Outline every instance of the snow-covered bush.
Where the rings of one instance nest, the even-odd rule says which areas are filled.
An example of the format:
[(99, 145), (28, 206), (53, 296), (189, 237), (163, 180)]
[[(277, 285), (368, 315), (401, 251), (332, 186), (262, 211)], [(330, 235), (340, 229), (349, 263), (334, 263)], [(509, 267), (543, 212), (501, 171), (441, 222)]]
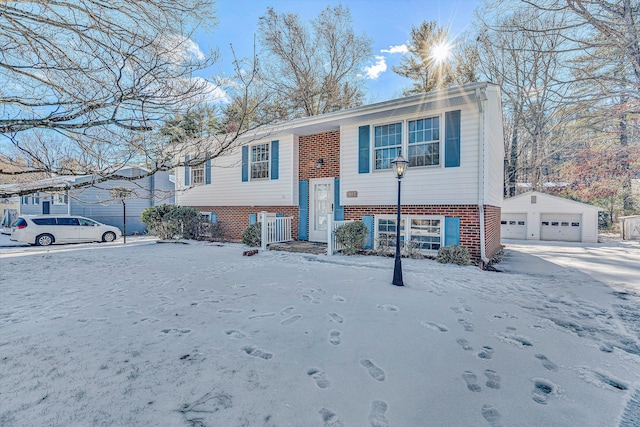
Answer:
[(469, 252), (467, 247), (463, 246), (455, 245), (450, 246), (445, 246), (440, 248), (437, 253), (436, 260), (441, 263), (452, 263), (460, 265), (469, 265), (471, 261)]
[(261, 246), (261, 224), (257, 222), (250, 225), (243, 231), (242, 238), (242, 242), (246, 245), (252, 247), (256, 247)]
[(355, 221), (353, 222), (349, 222), (337, 227), (334, 233), (336, 242), (344, 247), (343, 252), (346, 254), (355, 254), (365, 243), (368, 232), (368, 228), (361, 221)]

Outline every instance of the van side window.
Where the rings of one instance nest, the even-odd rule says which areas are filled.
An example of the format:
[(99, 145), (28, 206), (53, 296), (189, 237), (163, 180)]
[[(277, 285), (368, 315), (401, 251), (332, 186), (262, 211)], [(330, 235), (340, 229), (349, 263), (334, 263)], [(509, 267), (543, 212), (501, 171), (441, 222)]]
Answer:
[(57, 218), (57, 224), (60, 225), (70, 225), (75, 226), (79, 225), (79, 222), (77, 218)]
[(79, 224), (82, 226), (96, 226), (97, 224), (97, 223), (91, 220), (82, 218), (79, 218)]
[(52, 217), (50, 218), (36, 218), (32, 220), (35, 224), (40, 225), (56, 225), (56, 219)]

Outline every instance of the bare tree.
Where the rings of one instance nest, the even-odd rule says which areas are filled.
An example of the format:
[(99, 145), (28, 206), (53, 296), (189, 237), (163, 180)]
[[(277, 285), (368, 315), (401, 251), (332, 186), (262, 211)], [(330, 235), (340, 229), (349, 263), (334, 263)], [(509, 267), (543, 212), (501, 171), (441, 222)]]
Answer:
[(279, 102), (271, 107), (280, 108), (279, 117), (301, 117), (321, 114), (360, 105), (363, 98), (361, 73), (366, 61), (372, 56), (371, 40), (364, 35), (355, 34), (351, 25), (351, 15), (348, 8), (338, 6), (334, 8), (326, 7), (310, 25), (305, 25), (296, 14), (286, 13), (278, 13), (272, 8), (268, 8), (265, 15), (260, 18), (259, 27), (259, 35), (263, 50), (260, 55), (261, 61), (260, 71), (263, 82), (272, 92)]
[[(204, 79), (195, 77), (194, 73), (211, 65), (218, 58), (215, 51), (203, 53), (190, 38), (196, 28), (214, 23), (213, 0), (144, 1), (140, 0), (85, 0), (35, 1), (0, 2), (0, 153), (2, 159), (0, 177), (23, 175), (39, 176), (96, 174), (98, 182), (121, 177), (113, 176), (125, 164), (137, 163), (150, 165), (150, 174), (180, 165), (183, 153), (192, 149), (185, 142), (168, 144), (158, 138), (157, 128), (168, 118), (187, 112), (192, 105), (213, 100), (220, 95), (219, 86)], [(206, 141), (206, 151), (216, 156), (230, 147), (237, 138), (237, 133), (232, 132), (215, 141)], [(249, 84), (254, 76), (250, 70), (233, 87), (242, 93), (244, 84)], [(10, 195), (0, 189), (0, 198)]]
[(566, 122), (565, 118), (571, 113), (566, 107), (565, 102), (571, 88), (567, 81), (568, 70), (564, 66), (564, 51), (566, 42), (557, 31), (545, 31), (549, 28), (562, 27), (563, 16), (544, 13), (532, 7), (515, 6), (509, 2), (492, 2), (489, 8), (495, 13), (479, 16), (478, 47), (480, 54), (479, 70), (483, 76), (500, 85), (504, 99), (505, 115), (509, 123), (505, 128), (505, 148), (506, 158), (505, 195), (514, 196), (516, 183), (523, 178), (530, 180), (533, 188), (539, 190), (557, 148), (555, 144)]
[(474, 45), (462, 39), (456, 41), (451, 38), (448, 28), (440, 27), (436, 21), (424, 21), (417, 27), (412, 27), (410, 34), (411, 39), (408, 48), (409, 54), (403, 57), (401, 64), (392, 70), (397, 74), (412, 80), (413, 86), (405, 91), (405, 95), (424, 93), (437, 89), (477, 81), (476, 74), (476, 68), (478, 59), (477, 52)]

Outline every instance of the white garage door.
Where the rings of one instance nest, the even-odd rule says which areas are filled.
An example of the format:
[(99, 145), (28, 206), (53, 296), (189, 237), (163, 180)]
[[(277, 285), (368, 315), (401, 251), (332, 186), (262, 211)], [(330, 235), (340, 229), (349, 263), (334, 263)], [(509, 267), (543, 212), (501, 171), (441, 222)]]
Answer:
[(526, 230), (526, 213), (503, 213), (501, 223), (501, 239), (512, 239), (525, 240), (527, 231)]
[(581, 241), (582, 219), (582, 214), (541, 214), (541, 229), (540, 236), (541, 240), (558, 241), (572, 241), (577, 242)]

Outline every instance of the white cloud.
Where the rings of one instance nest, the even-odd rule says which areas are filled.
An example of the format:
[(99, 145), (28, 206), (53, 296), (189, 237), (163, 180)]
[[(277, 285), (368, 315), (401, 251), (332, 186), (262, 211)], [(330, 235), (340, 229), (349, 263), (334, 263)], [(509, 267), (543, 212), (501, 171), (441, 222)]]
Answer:
[(400, 54), (408, 53), (408, 48), (406, 44), (401, 44), (403, 45), (391, 46), (390, 45), (389, 49), (382, 49), (381, 52), (384, 53), (394, 54), (397, 53), (402, 53)]
[(386, 72), (387, 68), (386, 60), (384, 56), (376, 56), (376, 62), (374, 65), (365, 67), (364, 72), (365, 70), (366, 76), (370, 79), (374, 80), (379, 77), (381, 73)]

